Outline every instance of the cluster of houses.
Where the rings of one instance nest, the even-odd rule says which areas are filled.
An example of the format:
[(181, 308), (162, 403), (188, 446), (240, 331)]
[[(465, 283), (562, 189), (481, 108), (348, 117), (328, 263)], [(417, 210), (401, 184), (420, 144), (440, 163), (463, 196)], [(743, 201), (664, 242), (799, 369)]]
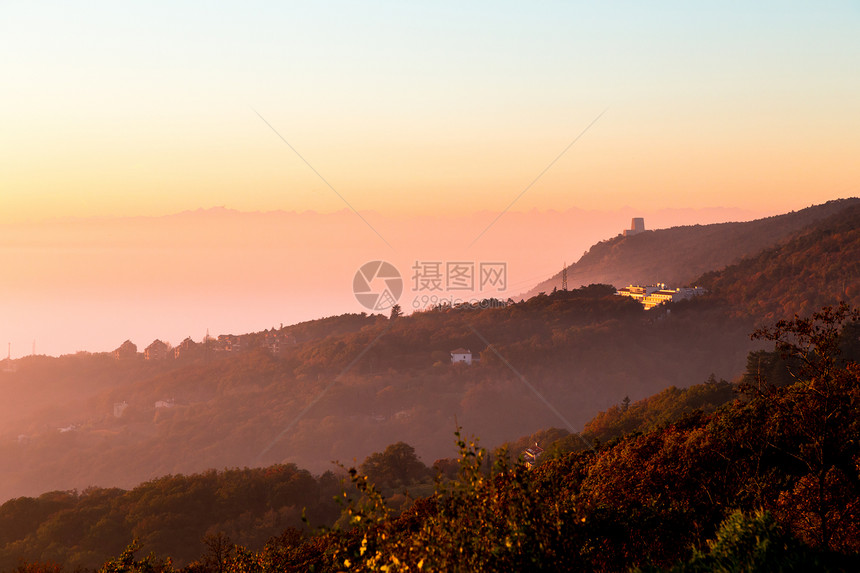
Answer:
[(682, 287), (673, 289), (668, 287), (663, 283), (657, 283), (659, 284), (646, 286), (632, 285), (618, 289), (617, 295), (629, 297), (641, 303), (647, 310), (668, 302), (676, 302), (682, 300), (689, 299), (706, 293), (706, 290), (700, 287)]
[[(168, 359), (176, 359), (192, 357), (208, 351), (215, 353), (237, 353), (254, 348), (264, 348), (274, 355), (278, 355), (288, 347), (296, 345), (296, 340), (293, 335), (279, 331), (274, 330), (261, 333), (241, 335), (220, 335), (216, 338), (206, 335), (201, 343), (196, 343), (189, 337), (174, 347), (167, 343), (157, 339), (144, 349), (142, 355), (145, 360), (158, 361)], [(137, 345), (127, 340), (111, 353), (118, 360), (136, 359), (140, 357)], [(464, 364), (469, 365), (480, 360), (468, 349), (460, 347), (450, 352), (452, 364)]]
[[(168, 359), (192, 358), (206, 352), (219, 353), (237, 353), (255, 348), (263, 347), (273, 354), (278, 356), (285, 348), (296, 345), (296, 340), (294, 336), (285, 332), (274, 330), (242, 335), (220, 335), (216, 338), (209, 336), (208, 332), (200, 344), (188, 337), (175, 347), (166, 342), (157, 339), (144, 349), (142, 357), (146, 360), (158, 361)], [(119, 360), (135, 359), (140, 356), (137, 346), (127, 339), (122, 345), (113, 351), (114, 357)]]

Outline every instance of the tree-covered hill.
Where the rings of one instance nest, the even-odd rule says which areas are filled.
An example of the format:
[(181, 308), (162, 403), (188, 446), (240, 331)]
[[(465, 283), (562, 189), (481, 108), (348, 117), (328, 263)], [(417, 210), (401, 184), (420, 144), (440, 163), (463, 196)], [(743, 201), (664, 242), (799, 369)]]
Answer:
[[(675, 227), (667, 229), (651, 230), (630, 237), (618, 236), (595, 244), (574, 264), (567, 268), (568, 285), (599, 283), (610, 284), (620, 288), (629, 284), (652, 284), (660, 282), (673, 286), (692, 285), (700, 275), (723, 268), (743, 258), (756, 255), (764, 249), (770, 248), (806, 227), (860, 203), (860, 199), (853, 198), (832, 201), (795, 212), (752, 221)], [(524, 297), (562, 287), (562, 278), (560, 273), (528, 290)]]
[[(29, 569), (45, 568), (44, 561), (65, 559), (67, 569), (96, 560), (93, 547), (110, 547), (115, 557), (102, 570), (186, 572), (257, 571), (422, 570), (641, 571), (855, 571), (860, 565), (860, 416), (860, 367), (854, 359), (860, 355), (860, 312), (841, 305), (761, 329), (756, 337), (774, 343), (773, 351), (750, 353), (745, 374), (738, 385), (712, 379), (685, 390), (670, 389), (652, 397), (613, 408), (596, 417), (576, 443), (554, 430), (541, 435), (557, 441), (534, 470), (527, 470), (460, 438), (459, 472), (454, 481), (440, 480), (434, 493), (411, 504), (398, 492), (407, 481), (426, 480), (426, 470), (406, 444), (397, 444), (367, 458), (358, 471), (349, 471), (356, 489), (345, 489), (345, 510), (336, 529), (315, 533), (277, 527), (295, 523), (297, 504), (307, 501), (309, 512), (319, 516), (331, 510), (320, 497), (331, 492), (332, 476), (316, 479), (291, 465), (160, 478), (129, 491), (92, 490), (79, 494), (58, 492), (10, 501), (0, 507), (4, 568), (17, 552)], [(189, 547), (202, 530), (210, 536), (196, 541), (197, 558), (189, 564)], [(121, 552), (121, 537), (137, 534), (140, 542)], [(167, 557), (180, 556), (174, 566)]]
[[(56, 489), (130, 486), (162, 475), (200, 472), (208, 469), (294, 463), (318, 473), (329, 469), (331, 460), (361, 459), (397, 440), (412, 444), (425, 460), (446, 457), (451, 429), (459, 422), (493, 446), (554, 426), (578, 431), (599, 412), (621, 405), (625, 397), (636, 401), (672, 386), (682, 390), (712, 375), (731, 380), (742, 372), (745, 354), (755, 347), (744, 335), (764, 316), (835, 300), (842, 295), (855, 302), (858, 271), (857, 210), (848, 200), (769, 221), (770, 228), (784, 231), (801, 219), (836, 211), (778, 246), (704, 278), (713, 295), (645, 312), (637, 303), (611, 294), (612, 287), (596, 286), (539, 295), (519, 303), (444, 307), (394, 318), (353, 313), (241, 336), (241, 352), (227, 352), (215, 342), (192, 343), (174, 360), (115, 359), (111, 354), (81, 354), (56, 358), (36, 356), (5, 363), (0, 371), (0, 473), (0, 500)], [(470, 366), (451, 364), (451, 349), (469, 348), (477, 360)]]
[[(644, 311), (638, 303), (613, 295), (610, 287), (591, 287), (541, 296), (509, 306), (442, 308), (393, 319), (376, 316), (346, 315), (315, 326), (317, 333), (295, 333), (296, 342), (273, 355), (264, 345), (235, 354), (202, 352), (176, 361), (119, 360), (103, 355), (17, 360), (15, 372), (0, 371), (0, 386), (22, 406), (20, 414), (0, 421), (0, 499), (58, 489), (130, 486), (162, 475), (199, 472), (214, 468), (293, 463), (319, 473), (331, 468), (331, 460), (360, 459), (396, 440), (412, 444), (423, 459), (447, 457), (452, 430), (458, 422), (494, 445), (555, 425), (579, 430), (592, 416), (629, 396), (635, 401), (669, 386), (686, 387), (714, 374), (730, 379), (739, 374), (750, 345), (744, 334), (751, 328), (748, 318), (729, 318), (726, 309), (705, 301), (675, 307), (671, 314)], [(451, 349), (468, 347), (479, 360), (470, 366), (451, 364)], [(52, 406), (47, 412), (35, 407), (35, 401), (50, 395)], [(561, 420), (546, 403), (564, 414)]]
[(696, 282), (733, 307), (735, 313), (770, 320), (791, 316), (795, 312), (803, 314), (824, 305), (832, 305), (844, 300), (856, 305), (860, 303), (860, 206), (856, 205), (847, 208), (802, 230), (783, 243), (746, 258), (724, 269), (706, 273)]
[(192, 475), (165, 476), (142, 484), (131, 490), (91, 488), (83, 491), (55, 491), (32, 498), (15, 498), (0, 506), (0, 570), (11, 570), (22, 559), (60, 563), (68, 567), (97, 567), (103, 563), (106, 555), (119, 554), (132, 539), (136, 538), (151, 550), (186, 563), (205, 551), (204, 536), (223, 533), (238, 543), (252, 547), (261, 547), (270, 537), (278, 535), (288, 528), (301, 528), (303, 510), (313, 523), (333, 523), (341, 511), (333, 499), (342, 490), (341, 479), (330, 472), (316, 478), (307, 472), (290, 465), (253, 469), (213, 471)]
[[(161, 476), (126, 491), (118, 488), (91, 488), (81, 491), (53, 491), (34, 497), (15, 498), (0, 505), (0, 571), (12, 570), (22, 560), (62, 564), (67, 568), (97, 568), (111, 555), (118, 555), (134, 539), (158, 555), (170, 556), (176, 565), (185, 565), (202, 556), (217, 542), (226, 540), (259, 551), (268, 540), (289, 530), (309, 534), (317, 527), (333, 527), (340, 517), (345, 505), (336, 502), (349, 487), (345, 471), (339, 468), (316, 476), (291, 464), (252, 469), (212, 470), (198, 474)], [(391, 506), (405, 508), (418, 496), (433, 492), (433, 471), (420, 461), (409, 444), (397, 443), (368, 457), (360, 467), (389, 495)]]
[[(858, 303), (860, 205), (827, 204), (834, 213), (788, 236), (779, 244), (701, 279), (712, 295), (646, 311), (636, 302), (614, 295), (612, 286), (598, 285), (540, 295), (512, 304), (489, 300), (477, 305), (444, 306), (406, 316), (343, 315), (241, 336), (241, 351), (226, 351), (219, 341), (189, 342), (176, 359), (146, 360), (138, 354), (120, 360), (108, 353), (53, 357), (35, 356), (4, 363), (0, 371), (0, 500), (54, 490), (85, 492), (48, 495), (37, 512), (23, 502), (16, 515), (42, 515), (43, 539), (66, 539), (43, 554), (72, 563), (91, 563), (94, 556), (71, 532), (82, 525), (80, 509), (93, 502), (106, 511), (131, 495), (117, 490), (148, 481), (169, 488), (197, 488), (197, 478), (158, 482), (168, 475), (205, 475), (210, 468), (280, 466), (319, 485), (319, 480), (300, 467), (320, 475), (333, 467), (331, 461), (369, 460), (395, 442), (408, 443), (424, 461), (450, 457), (451, 432), (459, 425), (491, 447), (508, 442), (514, 455), (537, 440), (547, 449), (544, 461), (567, 459), (569, 451), (587, 457), (593, 444), (598, 451), (631, 432), (654, 435), (688, 414), (702, 433), (734, 398), (735, 385), (723, 380), (766, 378), (782, 389), (794, 380), (780, 359), (747, 336), (765, 316), (778, 317), (842, 298)], [(246, 531), (257, 547), (285, 523), (296, 527), (299, 503), (294, 497), (275, 508), (256, 498), (254, 510), (243, 517), (226, 513), (205, 518), (241, 541)], [(169, 522), (139, 513), (140, 521), (166, 531), (185, 526), (184, 533), (167, 536), (158, 549), (191, 560), (171, 540), (197, 537), (200, 531), (179, 519)], [(139, 519), (120, 524), (117, 512), (100, 526), (86, 530), (118, 552)], [(473, 365), (451, 364), (451, 349), (469, 348), (475, 359)], [(391, 488), (391, 475), (366, 462), (363, 469)], [(42, 547), (33, 539), (13, 538), (9, 547)], [(316, 515), (334, 516), (333, 509), (321, 502)], [(441, 459), (440, 466), (450, 477), (454, 465)], [(857, 359), (860, 349), (845, 347), (845, 355)], [(716, 534), (716, 512), (710, 511), (711, 534)], [(672, 550), (679, 555), (690, 548), (686, 541)], [(244, 470), (250, 483), (257, 479), (256, 470)], [(749, 518), (754, 506), (737, 503)], [(158, 538), (140, 533), (150, 545)]]
[[(298, 570), (313, 565), (316, 570), (394, 571), (423, 570), (644, 571), (856, 571), (860, 565), (860, 422), (856, 412), (860, 397), (860, 366), (846, 355), (856, 356), (860, 348), (855, 336), (860, 313), (843, 306), (823, 309), (809, 317), (779, 322), (756, 333), (759, 338), (772, 341), (794, 376), (786, 385), (777, 369), (743, 382), (737, 398), (707, 413), (699, 409), (679, 419), (669, 419), (650, 430), (552, 459), (530, 471), (521, 466), (497, 465), (491, 476), (484, 471), (485, 453), (461, 441), (460, 481), (419, 502), (401, 516), (392, 515), (372, 486), (357, 473), (353, 481), (366, 492), (364, 503), (351, 506), (353, 530), (302, 543), (286, 544), (274, 539), (256, 558), (264, 570)], [(249, 562), (238, 555), (231, 563)]]

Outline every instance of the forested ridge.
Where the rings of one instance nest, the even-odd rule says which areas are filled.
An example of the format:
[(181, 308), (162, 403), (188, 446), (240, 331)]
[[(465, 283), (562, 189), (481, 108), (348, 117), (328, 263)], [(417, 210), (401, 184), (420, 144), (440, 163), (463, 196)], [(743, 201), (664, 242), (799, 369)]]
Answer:
[[(856, 571), (857, 508), (858, 372), (860, 329), (840, 299), (858, 305), (860, 207), (838, 202), (799, 231), (785, 233), (777, 244), (700, 278), (709, 295), (647, 311), (606, 284), (542, 293), (527, 300), (438, 307), (408, 316), (345, 315), (244, 335), (242, 353), (215, 352), (203, 342), (177, 360), (118, 359), (107, 353), (18, 359), (0, 369), (0, 472), (0, 543), (0, 570), (14, 569), (20, 560), (96, 569), (113, 555), (105, 570), (261, 571), (354, 568), (549, 570), (611, 571), (653, 566), (699, 571), (738, 559), (763, 559), (758, 571), (785, 567), (777, 553), (799, 566)], [(519, 454), (537, 441), (546, 450), (536, 471), (515, 465)], [(471, 366), (451, 364), (451, 349), (468, 347), (477, 361)], [(491, 448), (487, 452), (460, 437), (458, 462), (452, 434), (458, 427)], [(264, 343), (274, 333), (292, 341), (275, 354)], [(752, 341), (748, 335), (760, 325), (771, 325)], [(352, 476), (331, 460), (358, 467)]]
[[(743, 358), (752, 346), (744, 334), (752, 328), (749, 318), (729, 316), (726, 308), (707, 301), (675, 306), (670, 314), (644, 311), (641, 305), (614, 295), (611, 287), (595, 286), (543, 295), (509, 306), (482, 308), (442, 308), (393, 319), (380, 316), (344, 315), (295, 329), (297, 342), (275, 355), (260, 347), (234, 355), (201, 353), (174, 361), (117, 360), (107, 355), (78, 355), (56, 358), (35, 356), (16, 361), (17, 371), (0, 373), (8, 414), (0, 423), (0, 469), (6, 477), (0, 487), (0, 499), (58, 489), (119, 486), (127, 488), (162, 475), (194, 473), (216, 468), (293, 463), (319, 474), (331, 468), (331, 460), (361, 459), (397, 440), (412, 444), (423, 460), (447, 457), (455, 420), (492, 446), (561, 423), (508, 365), (512, 365), (577, 428), (627, 395), (635, 401), (669, 386), (686, 387), (712, 374), (731, 379), (742, 370)], [(450, 351), (458, 347), (469, 348), (479, 360), (470, 367), (451, 364)]]
[[(105, 571), (184, 571), (489, 570), (616, 571), (632, 569), (689, 571), (854, 570), (860, 565), (860, 416), (860, 313), (843, 305), (768, 326), (755, 334), (774, 346), (749, 354), (746, 373), (734, 384), (712, 378), (688, 389), (669, 389), (650, 398), (614, 407), (595, 418), (579, 436), (551, 430), (543, 436), (556, 435), (536, 469), (528, 470), (504, 451), (489, 452), (458, 434), (459, 462), (439, 460), (435, 486), (430, 486), (429, 473), (407, 444), (396, 444), (366, 459), (340, 487), (333, 473), (316, 478), (292, 466), (165, 477), (129, 491), (96, 490), (80, 493), (56, 492), (7, 502), (0, 509), (7, 570), (10, 549), (53, 535), (53, 542), (28, 555), (20, 570), (36, 570), (60, 551), (78, 550), (78, 564), (98, 554), (86, 544), (115, 534)], [(329, 523), (342, 508), (334, 528), (315, 529), (297, 521), (297, 498), (307, 503), (308, 515)], [(123, 534), (139, 538), (125, 552), (118, 548)], [(414, 504), (404, 490), (425, 492)], [(343, 500), (339, 507), (324, 498), (330, 494)]]
[(695, 282), (708, 289), (732, 307), (734, 313), (757, 317), (761, 320), (772, 320), (791, 316), (795, 313), (804, 314), (825, 305), (833, 305), (844, 299), (856, 305), (860, 302), (860, 205), (854, 205), (810, 226), (783, 242), (720, 270), (710, 271)]

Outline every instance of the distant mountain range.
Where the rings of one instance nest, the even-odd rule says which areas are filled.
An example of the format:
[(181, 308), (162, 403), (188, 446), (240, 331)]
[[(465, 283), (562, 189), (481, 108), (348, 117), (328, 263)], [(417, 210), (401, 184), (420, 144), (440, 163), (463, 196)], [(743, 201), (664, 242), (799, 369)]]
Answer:
[[(570, 288), (596, 283), (611, 284), (619, 288), (631, 284), (646, 284), (665, 283), (671, 286), (689, 286), (705, 273), (719, 270), (744, 258), (758, 255), (762, 250), (771, 248), (807, 227), (860, 204), (860, 198), (851, 198), (832, 201), (791, 213), (751, 221), (674, 227), (666, 229), (650, 230), (630, 236), (620, 235), (593, 245), (577, 262), (567, 268), (567, 283)], [(523, 294), (521, 298), (528, 298), (542, 292), (549, 293), (554, 288), (562, 289), (562, 273), (560, 272)]]

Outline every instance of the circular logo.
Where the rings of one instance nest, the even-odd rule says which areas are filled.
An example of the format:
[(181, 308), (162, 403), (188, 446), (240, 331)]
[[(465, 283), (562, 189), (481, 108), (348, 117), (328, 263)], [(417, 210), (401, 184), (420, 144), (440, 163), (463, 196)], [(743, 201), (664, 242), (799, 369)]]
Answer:
[(403, 291), (403, 281), (399, 272), (392, 264), (384, 261), (371, 261), (361, 266), (355, 274), (353, 282), (353, 291), (358, 302), (364, 307), (374, 311), (384, 311), (396, 304)]

